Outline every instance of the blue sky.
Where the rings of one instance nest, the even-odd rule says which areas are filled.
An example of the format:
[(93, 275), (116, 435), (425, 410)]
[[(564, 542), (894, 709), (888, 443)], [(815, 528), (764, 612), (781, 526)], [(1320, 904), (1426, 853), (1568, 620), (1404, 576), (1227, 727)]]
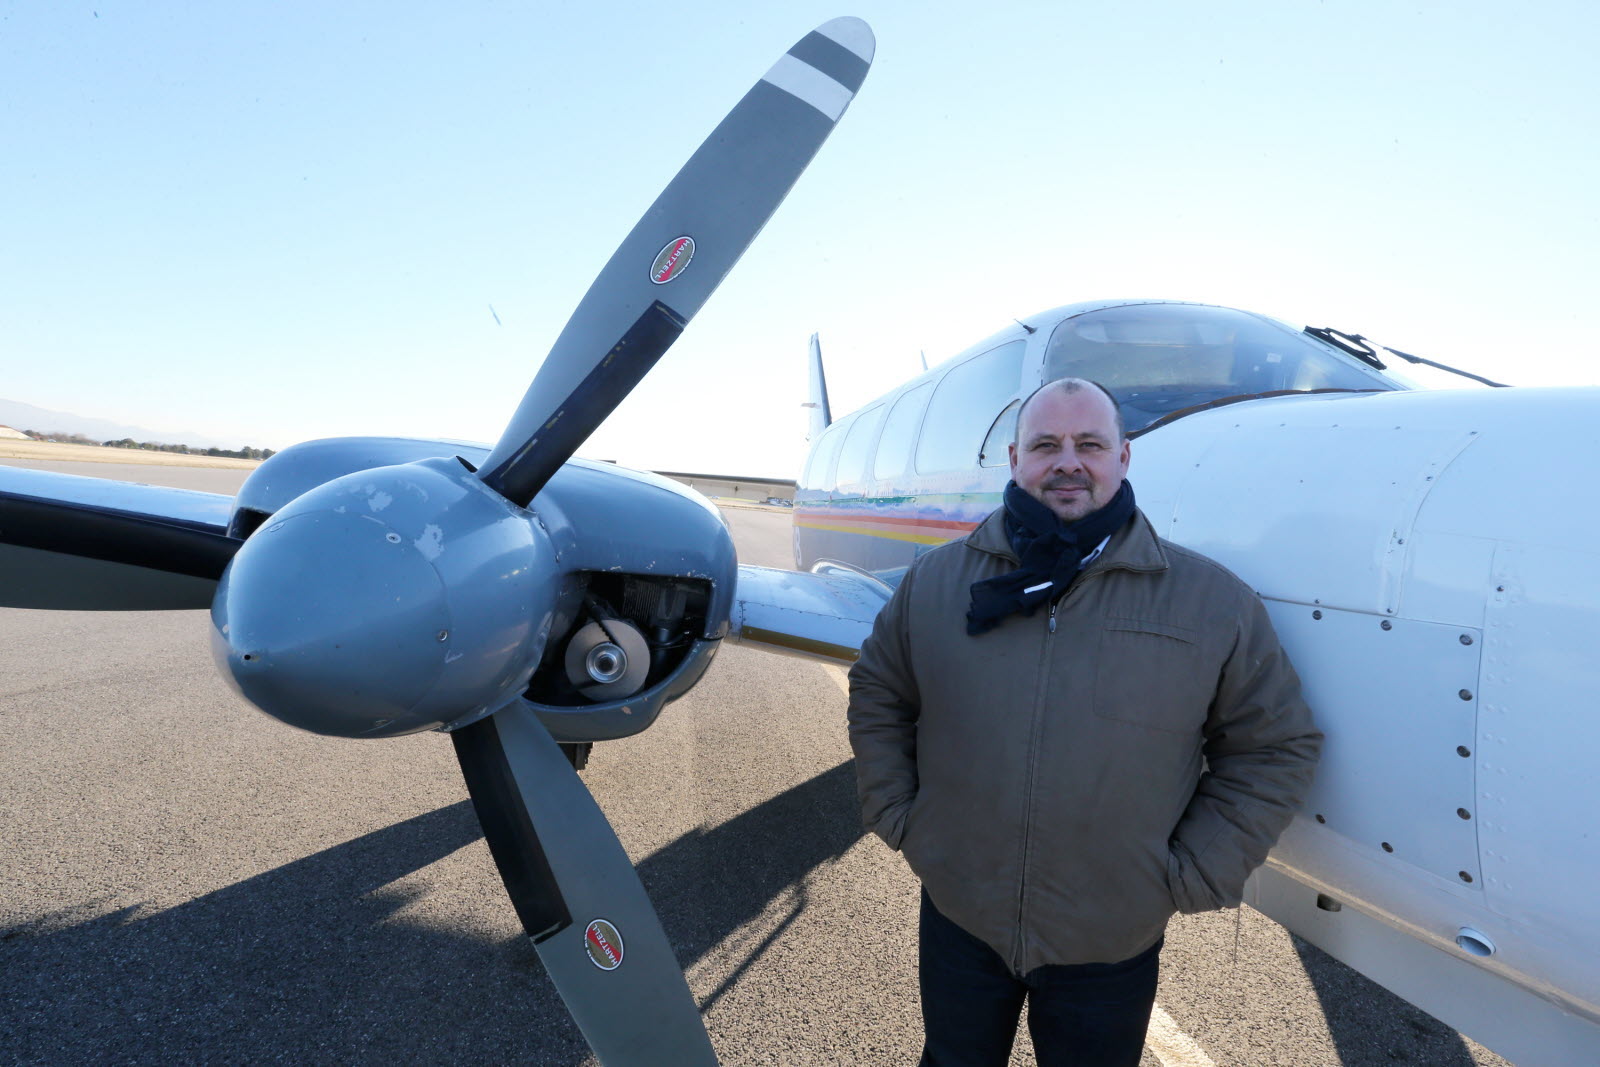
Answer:
[(850, 410), (906, 377), (1020, 317), (1075, 300), (1143, 296), (1213, 301), (1354, 332), (1520, 384), (1600, 382), (1590, 321), (1599, 275), (1600, 8), (1576, 3), (1179, 2), (932, 4), (864, 1), (853, 5), (393, 3), (176, 4), (96, 1), (0, 5), (0, 397), (275, 448), (309, 437), (375, 433), (495, 440), (567, 315), (638, 215), (732, 104), (794, 39), (836, 14), (865, 17), (878, 35), (878, 60), (853, 107), (772, 223), (662, 363), (582, 452), (648, 467), (792, 476), (803, 456), (806, 337), (821, 332), (837, 411)]

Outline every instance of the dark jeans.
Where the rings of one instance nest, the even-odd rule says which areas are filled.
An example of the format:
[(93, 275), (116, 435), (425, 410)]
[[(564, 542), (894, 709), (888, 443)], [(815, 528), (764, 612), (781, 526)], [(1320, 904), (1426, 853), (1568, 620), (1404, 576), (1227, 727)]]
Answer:
[(1144, 1038), (1156, 992), (1160, 943), (1133, 958), (1117, 963), (1040, 966), (1019, 979), (1012, 974), (1005, 960), (990, 947), (939, 913), (923, 890), (920, 917), (919, 978), (926, 1039), (921, 1067), (1003, 1067), (1007, 1063), (1024, 1000), (1028, 1003), (1028, 1025), (1040, 1067), (1138, 1067)]

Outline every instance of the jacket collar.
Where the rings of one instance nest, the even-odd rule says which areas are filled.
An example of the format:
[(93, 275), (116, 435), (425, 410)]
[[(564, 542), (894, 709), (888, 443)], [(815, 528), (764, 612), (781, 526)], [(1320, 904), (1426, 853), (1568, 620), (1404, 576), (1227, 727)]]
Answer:
[[(1121, 569), (1139, 572), (1159, 572), (1168, 569), (1169, 563), (1158, 537), (1142, 510), (1135, 508), (1133, 518), (1111, 537), (1105, 549), (1090, 566), (1089, 570)], [(1004, 559), (1013, 566), (1020, 566), (1020, 561), (1011, 546), (1005, 529), (1003, 505), (988, 516), (963, 542), (971, 548)]]

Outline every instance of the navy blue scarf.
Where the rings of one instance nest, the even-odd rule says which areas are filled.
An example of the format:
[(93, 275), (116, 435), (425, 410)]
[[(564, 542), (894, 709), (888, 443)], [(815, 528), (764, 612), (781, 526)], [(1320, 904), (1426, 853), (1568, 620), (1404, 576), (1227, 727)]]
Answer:
[(1105, 506), (1069, 524), (1013, 482), (1008, 483), (1004, 495), (1004, 521), (1008, 539), (1020, 562), (1019, 569), (971, 585), (971, 606), (967, 616), (969, 635), (979, 635), (995, 627), (1003, 618), (1016, 612), (1030, 617), (1039, 606), (1060, 597), (1076, 577), (1085, 555), (1124, 525), (1133, 514), (1135, 505), (1132, 487), (1125, 479), (1116, 495)]

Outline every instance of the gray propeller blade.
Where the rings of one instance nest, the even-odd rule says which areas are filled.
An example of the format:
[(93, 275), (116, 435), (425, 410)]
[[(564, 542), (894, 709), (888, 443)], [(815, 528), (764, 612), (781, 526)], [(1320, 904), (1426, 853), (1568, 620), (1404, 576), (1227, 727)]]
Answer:
[(679, 964), (633, 866), (606, 819), (565, 756), (531, 710), (514, 705), (452, 734), (459, 760), (488, 843), (523, 925), (584, 1036), (605, 1067), (699, 1067), (717, 1062)]
[(595, 280), (554, 345), (481, 472), (485, 482), (524, 507), (664, 353), (760, 231), (833, 128), (866, 76), (876, 47), (870, 28), (858, 18), (841, 18), (827, 22), (795, 44), (741, 100), (687, 162), (630, 233)]

